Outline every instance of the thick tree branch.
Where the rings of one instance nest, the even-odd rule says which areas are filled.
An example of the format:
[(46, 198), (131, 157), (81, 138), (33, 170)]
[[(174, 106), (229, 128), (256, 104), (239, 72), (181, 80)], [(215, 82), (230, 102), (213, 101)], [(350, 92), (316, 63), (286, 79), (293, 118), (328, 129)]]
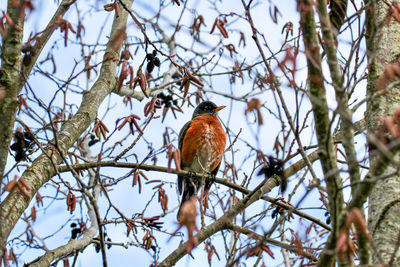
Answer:
[[(249, 206), (256, 201), (260, 199), (263, 195), (267, 193), (273, 188), (279, 185), (281, 181), (279, 177), (275, 176), (263, 182), (248, 194), (235, 205), (231, 208), (220, 218), (208, 226), (201, 230), (199, 232), (195, 237), (200, 245), (203, 241), (219, 231), (226, 229), (232, 221), (241, 211)], [(175, 265), (177, 261), (187, 254), (187, 247), (191, 245), (186, 242), (181, 245), (164, 260), (157, 266), (164, 267), (171, 266)]]
[(323, 38), (323, 46), (327, 56), (327, 61), (336, 95), (336, 100), (338, 103), (337, 112), (340, 114), (341, 122), (342, 142), (345, 149), (347, 160), (349, 167), (349, 172), (352, 183), (358, 183), (360, 180), (359, 166), (354, 145), (354, 128), (352, 120), (352, 113), (348, 106), (348, 96), (343, 84), (343, 79), (336, 54), (336, 46), (328, 14), (326, 9), (327, 5), (326, 0), (318, 0), (318, 13), (321, 23)]
[[(398, 75), (392, 80), (386, 78), (387, 72), (391, 70), (391, 64), (398, 65), (400, 63), (399, 59), (400, 43), (396, 41), (400, 38), (400, 25), (396, 19), (396, 12), (398, 8), (398, 2), (391, 0), (385, 1), (367, 0), (366, 5), (366, 39), (368, 62), (367, 108), (365, 117), (369, 140), (380, 139), (385, 136), (390, 136), (388, 132), (382, 133), (382, 118), (392, 116), (399, 107), (400, 101)], [(400, 218), (400, 205), (395, 205), (385, 213), (385, 222), (377, 225), (383, 213), (390, 204), (399, 198), (400, 183), (398, 165), (400, 155), (397, 147), (391, 159), (386, 157), (385, 150), (375, 148), (370, 142), (369, 158), (370, 164), (370, 173), (372, 179), (380, 175), (386, 176), (386, 179), (377, 181), (369, 197), (368, 212), (368, 225), (373, 237), (374, 242), (377, 248), (373, 256), (373, 265), (379, 265), (383, 261), (386, 265), (394, 258), (393, 266), (398, 266), (400, 262), (400, 252), (397, 248), (398, 236), (400, 229), (398, 222)], [(377, 86), (381, 80), (385, 81), (384, 87), (380, 91)]]
[[(327, 103), (323, 76), (322, 72), (321, 59), (318, 42), (316, 34), (316, 27), (314, 17), (313, 4), (308, 0), (301, 0), (298, 4), (298, 9), (300, 13), (304, 44), (306, 52), (308, 71), (309, 95), (313, 108), (315, 124), (320, 154), (321, 163), (327, 188), (331, 218), (333, 226), (330, 245), (325, 248), (328, 250), (334, 250), (339, 229), (338, 220), (339, 216), (343, 209), (343, 195), (340, 190), (342, 187), (342, 182), (339, 174), (330, 131), (329, 109)], [(325, 266), (333, 264), (334, 257), (330, 257), (326, 262)]]
[[(17, 1), (9, 0), (7, 4), (7, 13), (12, 20), (13, 24), (6, 23), (6, 33), (3, 37), (1, 52), (0, 83), (0, 88), (5, 91), (5, 95), (2, 99), (0, 96), (0, 158), (0, 186), (1, 188), (5, 166), (7, 161), (10, 144), (13, 132), (13, 128), (18, 107), (17, 96), (19, 92), (18, 87), (19, 72), (21, 61), (21, 51), (23, 36), (23, 30), (25, 15), (25, 10), (22, 8), (23, 0)], [(2, 248), (0, 244), (0, 251)]]
[[(53, 164), (58, 164), (62, 162), (64, 156), (69, 149), (96, 118), (98, 109), (106, 96), (110, 94), (115, 85), (116, 81), (115, 77), (120, 51), (122, 45), (121, 34), (124, 34), (128, 15), (123, 9), (118, 18), (114, 18), (109, 42), (104, 55), (104, 62), (101, 68), (99, 77), (90, 90), (84, 94), (82, 102), (76, 114), (69, 120), (64, 123), (55, 140), (49, 142), (49, 144), (45, 149), (46, 153), (42, 153), (22, 175), (26, 183), (30, 188), (29, 193), (29, 198), (21, 194), (19, 190), (13, 190), (0, 205), (0, 245), (4, 248), (9, 234), (21, 215), (29, 204), (32, 198), (42, 185), (48, 181), (52, 176), (56, 174), (56, 166)], [(130, 6), (133, 1), (125, 1)], [(58, 149), (52, 149), (55, 144)], [(59, 151), (64, 154), (60, 156)]]
[[(326, 0), (318, 0), (318, 13), (321, 24), (323, 39), (323, 46), (327, 57), (327, 61), (336, 95), (336, 100), (338, 104), (337, 111), (340, 115), (341, 121), (342, 143), (345, 150), (346, 156), (352, 188), (352, 194), (356, 190), (359, 185), (360, 180), (360, 174), (359, 165), (354, 144), (354, 128), (352, 120), (352, 112), (349, 108), (348, 103), (348, 96), (343, 84), (343, 77), (338, 64), (336, 43), (327, 11), (327, 4)], [(359, 246), (360, 264), (367, 265), (371, 263), (371, 254), (368, 241), (360, 231), (357, 231), (357, 235), (359, 242)], [(322, 261), (323, 257), (322, 256), (320, 266), (323, 266), (328, 263)], [(358, 207), (361, 211), (364, 203), (363, 203)], [(331, 247), (333, 244), (327, 246)]]
[[(17, 83), (19, 76), (19, 70), (21, 62), (21, 51), (23, 36), (23, 30), (25, 15), (25, 10), (22, 8), (23, 0), (17, 1), (9, 0), (7, 4), (7, 13), (12, 21), (13, 25), (7, 22), (6, 27), (6, 33), (3, 37), (1, 51), (0, 84), (0, 90), (4, 90), (6, 96), (0, 97), (0, 166), (0, 189), (2, 188), (5, 168), (8, 157), (8, 153), (10, 146), (16, 114), (18, 107), (17, 97), (18, 93), (18, 89)], [(5, 250), (5, 242), (0, 242), (0, 258), (1, 260)], [(4, 211), (0, 208), (0, 218), (4, 217)], [(1, 219), (0, 223), (4, 223)], [(0, 232), (2, 232), (1, 227), (0, 228)]]
[[(2, 50), (2, 67), (3, 71), (0, 69), (0, 87), (6, 89), (7, 94), (5, 98), (0, 100), (0, 121), (4, 122), (0, 126), (0, 132), (3, 142), (0, 143), (0, 172), (0, 186), (2, 181), (4, 171), (5, 163), (7, 159), (10, 141), (13, 133), (14, 122), (18, 107), (17, 96), (26, 82), (30, 73), (42, 50), (53, 33), (58, 26), (57, 21), (67, 12), (69, 8), (76, 0), (63, 0), (49, 23), (41, 35), (37, 38), (33, 47), (25, 49), (29, 52), (29, 60), (24, 60), (21, 65), (22, 31), (13, 26), (9, 26), (8, 33), (4, 39)], [(19, 12), (19, 6), (14, 6), (8, 3), (9, 12), (13, 17), (14, 23), (22, 29), (24, 18), (15, 17)], [(5, 78), (4, 82), (1, 81)], [(3, 72), (6, 74), (2, 75)]]

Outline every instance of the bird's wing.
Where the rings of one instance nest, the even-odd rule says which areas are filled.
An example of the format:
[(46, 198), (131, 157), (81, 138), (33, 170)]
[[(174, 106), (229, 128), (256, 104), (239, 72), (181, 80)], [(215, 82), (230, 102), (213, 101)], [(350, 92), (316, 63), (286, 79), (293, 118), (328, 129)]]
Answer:
[(182, 128), (179, 133), (179, 149), (182, 150), (182, 148), (184, 137), (186, 133), (190, 126), (191, 122), (192, 121), (188, 121)]
[[(188, 121), (182, 128), (179, 133), (178, 145), (182, 158), (182, 151), (183, 141), (186, 133), (190, 126), (191, 121)], [(183, 176), (179, 175), (178, 176), (178, 190), (180, 195), (182, 193), (183, 181)], [(181, 157), (180, 167), (183, 169), (184, 166), (182, 166), (182, 159)]]

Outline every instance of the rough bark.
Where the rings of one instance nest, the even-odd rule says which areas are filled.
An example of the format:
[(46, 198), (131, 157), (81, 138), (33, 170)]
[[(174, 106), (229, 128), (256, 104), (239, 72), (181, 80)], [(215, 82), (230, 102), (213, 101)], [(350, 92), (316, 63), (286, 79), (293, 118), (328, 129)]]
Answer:
[(13, 128), (14, 123), (18, 106), (17, 97), (18, 93), (18, 89), (19, 72), (21, 60), (21, 52), (23, 33), (23, 28), (25, 13), (19, 6), (25, 1), (15, 1), (9, 0), (7, 6), (7, 12), (13, 21), (14, 25), (7, 24), (6, 29), (7, 33), (3, 37), (3, 41), (1, 49), (0, 85), (0, 89), (4, 89), (6, 96), (0, 100), (0, 165), (0, 185), (2, 184), (4, 169), (7, 161), (7, 157), (12, 136)]
[[(367, 10), (367, 40), (369, 71), (368, 79), (366, 123), (369, 135), (376, 136), (380, 126), (380, 120), (383, 116), (392, 115), (395, 109), (400, 107), (400, 97), (399, 86), (386, 86), (384, 94), (378, 94), (376, 87), (377, 80), (384, 74), (385, 66), (389, 63), (399, 63), (400, 49), (400, 25), (390, 14), (391, 6), (396, 1), (374, 1), (366, 1), (370, 6)], [(398, 244), (398, 238), (400, 231), (400, 206), (398, 201), (400, 194), (400, 178), (397, 174), (386, 179), (378, 181), (372, 191), (369, 199), (368, 220), (369, 227), (379, 254), (385, 263), (389, 262)], [(383, 155), (378, 150), (374, 148), (370, 150), (370, 169), (372, 176), (376, 176), (380, 174), (388, 175), (395, 172), (398, 168), (392, 161), (382, 170), (381, 162)], [(400, 264), (400, 252), (398, 249), (393, 263), (395, 267)], [(373, 260), (375, 265), (379, 263), (377, 253), (374, 253)], [(400, 160), (397, 154), (394, 158), (395, 161)]]
[(23, 1), (15, 6), (9, 0), (7, 12), (17, 26), (7, 25), (7, 33), (4, 37), (1, 49), (1, 58), (2, 63), (0, 69), (0, 88), (4, 89), (6, 93), (5, 97), (0, 100), (0, 131), (0, 136), (2, 141), (0, 144), (0, 184), (2, 183), (5, 167), (7, 160), (10, 143), (13, 133), (15, 119), (18, 108), (17, 96), (25, 84), (32, 69), (45, 45), (57, 27), (56, 21), (66, 13), (69, 8), (76, 0), (63, 0), (59, 6), (53, 17), (41, 35), (36, 39), (35, 44), (31, 49), (30, 58), (25, 64), (21, 64), (22, 60), (21, 51), (22, 47), (24, 19), (24, 12), (21, 13), (19, 6)]

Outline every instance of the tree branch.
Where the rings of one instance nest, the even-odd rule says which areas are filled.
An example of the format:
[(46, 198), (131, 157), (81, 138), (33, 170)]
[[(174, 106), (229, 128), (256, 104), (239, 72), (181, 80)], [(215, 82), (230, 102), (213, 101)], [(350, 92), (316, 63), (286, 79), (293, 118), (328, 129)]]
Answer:
[[(7, 4), (7, 13), (12, 20), (13, 24), (6, 23), (6, 33), (3, 37), (1, 52), (0, 83), (0, 88), (4, 90), (6, 95), (2, 99), (0, 96), (0, 136), (2, 141), (0, 143), (0, 187), (2, 184), (5, 166), (7, 161), (10, 144), (13, 133), (14, 124), (18, 107), (17, 96), (19, 92), (18, 88), (19, 70), (21, 62), (21, 51), (23, 36), (23, 31), (25, 15), (25, 10), (22, 8), (23, 0), (17, 1), (9, 0)], [(0, 250), (2, 250), (1, 244), (0, 246)]]
[[(200, 245), (203, 241), (219, 231), (226, 229), (233, 219), (244, 209), (259, 199), (273, 188), (279, 185), (281, 181), (279, 177), (275, 176), (265, 181), (265, 180), (261, 183), (252, 191), (248, 194), (235, 205), (228, 210), (223, 216), (208, 226), (201, 230), (199, 232), (195, 237)], [(171, 266), (175, 265), (177, 261), (187, 254), (187, 247), (191, 245), (186, 242), (181, 245), (164, 260), (157, 266), (164, 267)]]
[(261, 242), (270, 244), (290, 251), (302, 257), (305, 257), (314, 261), (318, 260), (311, 254), (307, 252), (301, 250), (296, 246), (290, 245), (262, 235), (256, 233), (246, 228), (233, 224), (228, 224), (226, 228), (246, 235), (250, 238), (252, 238), (261, 241)]
[(77, 239), (72, 239), (66, 244), (55, 249), (47, 251), (45, 254), (28, 265), (31, 267), (38, 267), (49, 266), (55, 260), (66, 257), (75, 251), (78, 251), (84, 248), (88, 245), (92, 243), (93, 239), (97, 232), (98, 227), (99, 227), (94, 205), (92, 204), (97, 201), (99, 194), (101, 191), (101, 185), (95, 185), (92, 200), (88, 200), (84, 198), (86, 202), (88, 208), (88, 212), (91, 222), (91, 226), (86, 230), (81, 238)]
[[(342, 183), (337, 166), (336, 157), (333, 148), (332, 138), (330, 132), (330, 128), (329, 109), (327, 103), (321, 64), (321, 57), (319, 51), (319, 46), (316, 34), (316, 28), (314, 18), (313, 4), (308, 0), (301, 0), (298, 4), (298, 9), (300, 13), (301, 23), (302, 30), (308, 69), (309, 96), (313, 107), (314, 117), (317, 136), (319, 147), (321, 163), (327, 188), (330, 212), (333, 228), (331, 235), (332, 244), (336, 244), (337, 235), (339, 230), (338, 221), (339, 216), (343, 209), (343, 194), (339, 191), (342, 187)], [(327, 265), (333, 265), (334, 257), (327, 260)], [(336, 247), (327, 247), (326, 250), (332, 250)]]
[[(345, 150), (351, 183), (352, 195), (359, 185), (360, 180), (360, 174), (359, 165), (354, 145), (354, 130), (352, 120), (352, 113), (348, 105), (348, 96), (343, 84), (343, 78), (338, 64), (336, 43), (332, 30), (331, 23), (327, 11), (327, 4), (326, 0), (318, 0), (318, 13), (321, 23), (323, 38), (323, 46), (327, 57), (327, 61), (336, 95), (336, 100), (338, 104), (337, 110), (340, 115), (341, 121), (341, 129), (343, 138), (342, 143)], [(360, 263), (364, 265), (369, 265), (371, 262), (371, 254), (368, 241), (359, 229), (357, 229), (357, 235), (359, 242), (359, 249)], [(359, 203), (362, 204), (358, 207), (364, 216), (364, 213), (362, 207), (364, 203)], [(319, 266), (324, 266), (330, 262), (321, 262)], [(331, 242), (335, 242), (333, 238)], [(328, 247), (332, 247), (332, 245), (328, 245)], [(321, 260), (324, 258), (322, 255)]]
[[(164, 42), (168, 44), (169, 52), (170, 56), (168, 57), (170, 60), (170, 65), (168, 69), (164, 74), (161, 84), (152, 88), (147, 88), (148, 95), (153, 96), (157, 95), (163, 91), (164, 91), (167, 86), (176, 82), (177, 81), (171, 81), (173, 75), (178, 71), (177, 64), (170, 58), (176, 55), (176, 44), (174, 39), (169, 37), (162, 29), (158, 24), (148, 19), (140, 17), (145, 21), (152, 24), (162, 36)], [(136, 99), (141, 101), (146, 97), (142, 91), (137, 91), (133, 90), (126, 86), (122, 86), (119, 90), (114, 89), (114, 93), (123, 96), (128, 96)], [(132, 11), (128, 11), (133, 19), (139, 23), (136, 18)], [(147, 35), (144, 29), (141, 26), (140, 28), (146, 39), (148, 39)], [(155, 49), (163, 54), (160, 50), (156, 48), (154, 44), (149, 40), (148, 40)]]
[[(58, 173), (68, 172), (72, 169), (76, 171), (81, 170), (85, 170), (93, 168), (104, 167), (114, 167), (125, 168), (140, 169), (150, 171), (154, 171), (177, 174), (181, 175), (186, 178), (187, 177), (202, 179), (203, 177), (207, 180), (214, 181), (219, 184), (224, 185), (235, 190), (244, 194), (248, 194), (252, 191), (235, 183), (230, 183), (227, 179), (208, 176), (204, 177), (204, 174), (197, 173), (195, 174), (191, 172), (185, 171), (178, 171), (175, 169), (170, 170), (166, 167), (156, 166), (137, 163), (129, 163), (110, 161), (104, 161), (100, 162), (96, 162), (80, 164), (76, 164), (67, 166), (65, 165), (58, 168)], [(331, 230), (331, 227), (320, 220), (306, 213), (302, 212), (298, 210), (292, 206), (282, 202), (278, 201), (271, 197), (267, 196), (263, 196), (262, 199), (269, 202), (274, 204), (291, 212), (299, 216), (307, 219), (319, 225), (328, 230)], [(299, 170), (297, 167), (302, 160), (289, 167), (284, 171), (286, 177), (293, 175)], [(314, 156), (318, 154), (313, 152)], [(292, 166), (297, 166), (293, 168)]]
[[(110, 38), (104, 56), (104, 62), (101, 68), (99, 77), (94, 84), (91, 89), (84, 94), (81, 104), (76, 114), (62, 125), (61, 129), (57, 135), (57, 141), (58, 149), (54, 149), (54, 140), (49, 142), (45, 149), (46, 153), (42, 153), (33, 163), (30, 167), (26, 169), (22, 176), (25, 182), (31, 188), (28, 192), (29, 197), (22, 195), (19, 190), (13, 190), (0, 205), (0, 220), (1, 224), (0, 231), (0, 246), (5, 246), (9, 234), (21, 215), (29, 204), (32, 198), (42, 185), (48, 181), (52, 176), (56, 174), (56, 164), (62, 163), (63, 156), (95, 119), (97, 115), (97, 110), (107, 95), (109, 95), (114, 87), (116, 82), (115, 78), (119, 55), (122, 44), (119, 40), (121, 35), (125, 30), (128, 14), (123, 9), (118, 18), (114, 17)], [(130, 7), (133, 1), (126, 1)], [(60, 155), (59, 151), (64, 154)], [(49, 158), (46, 154), (51, 155)]]

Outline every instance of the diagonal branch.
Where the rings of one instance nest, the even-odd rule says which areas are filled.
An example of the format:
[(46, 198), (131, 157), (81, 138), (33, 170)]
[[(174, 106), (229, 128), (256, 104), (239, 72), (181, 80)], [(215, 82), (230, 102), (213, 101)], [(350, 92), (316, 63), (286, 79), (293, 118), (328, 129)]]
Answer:
[[(329, 201), (329, 205), (333, 229), (330, 244), (333, 245), (325, 248), (328, 250), (334, 250), (339, 228), (338, 219), (343, 209), (343, 193), (340, 191), (342, 187), (342, 182), (339, 173), (330, 130), (329, 108), (327, 102), (323, 76), (322, 71), (321, 58), (319, 50), (319, 45), (316, 34), (316, 28), (312, 1), (307, 0), (303, 0), (298, 2), (298, 9), (300, 13), (301, 22), (305, 51), (307, 59), (308, 74), (309, 94), (313, 109), (315, 125), (319, 147), (321, 164), (324, 174), (325, 181), (327, 185), (327, 190)], [(326, 265), (332, 265), (335, 257), (331, 257)]]
[[(260, 199), (263, 195), (267, 193), (272, 189), (280, 184), (280, 179), (278, 176), (274, 176), (267, 181), (264, 181), (252, 191), (248, 194), (235, 205), (228, 210), (223, 216), (208, 226), (198, 232), (198, 233), (195, 237), (199, 244), (209, 237), (222, 230), (228, 229), (229, 225), (232, 221), (241, 211), (249, 206), (256, 201)], [(181, 245), (164, 260), (157, 266), (164, 267), (171, 266), (175, 265), (177, 261), (187, 254), (187, 247), (191, 245), (186, 242)]]
[[(76, 141), (83, 132), (87, 129), (97, 116), (97, 110), (103, 101), (111, 92), (114, 87), (116, 82), (115, 78), (120, 50), (122, 45), (121, 37), (125, 30), (127, 18), (127, 12), (123, 10), (118, 17), (114, 17), (110, 38), (104, 56), (104, 61), (100, 71), (100, 75), (90, 90), (84, 94), (81, 104), (76, 114), (62, 125), (61, 129), (56, 138), (58, 149), (54, 149), (54, 145), (55, 141), (50, 141), (45, 150), (33, 163), (32, 166), (26, 169), (22, 176), (30, 189), (28, 193), (29, 197), (22, 195), (19, 190), (13, 190), (0, 205), (0, 249), (1, 247), (0, 257), (2, 256), (8, 237), (13, 227), (17, 222), (21, 215), (28, 206), (32, 198), (39, 189), (45, 183), (56, 174), (56, 165), (61, 163), (68, 150)], [(125, 1), (130, 6), (133, 1)]]
[[(336, 96), (336, 100), (338, 104), (337, 110), (340, 115), (341, 121), (341, 129), (343, 138), (342, 143), (345, 150), (348, 166), (351, 184), (352, 196), (359, 186), (360, 178), (360, 174), (359, 165), (354, 144), (354, 127), (352, 121), (352, 112), (348, 105), (348, 96), (343, 84), (343, 77), (339, 67), (338, 60), (336, 55), (337, 51), (336, 42), (333, 34), (330, 20), (326, 9), (327, 5), (326, 0), (318, 0), (318, 13), (321, 24), (324, 43), (323, 41), (324, 52), (326, 52), (327, 60)], [(371, 263), (371, 254), (368, 241), (359, 229), (356, 229), (359, 242), (359, 246), (360, 264), (367, 265)], [(364, 202), (357, 207), (362, 211)], [(321, 261), (320, 266), (323, 266), (328, 263)], [(325, 259), (322, 255), (321, 260)], [(333, 245), (328, 245), (328, 247), (332, 247)], [(333, 243), (335, 241), (331, 239)]]

